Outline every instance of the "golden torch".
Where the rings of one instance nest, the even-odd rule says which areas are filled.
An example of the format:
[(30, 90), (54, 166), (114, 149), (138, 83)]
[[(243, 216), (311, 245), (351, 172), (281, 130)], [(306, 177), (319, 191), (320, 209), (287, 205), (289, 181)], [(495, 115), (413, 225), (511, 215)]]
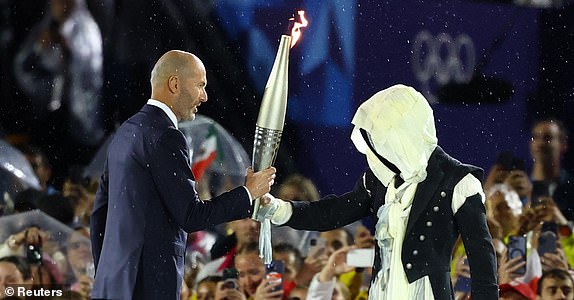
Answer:
[[(276, 157), (279, 146), (284, 125), (286, 112), (288, 91), (288, 69), (290, 48), (294, 46), (301, 35), (300, 27), (306, 27), (308, 23), (304, 15), (304, 11), (297, 11), (302, 22), (295, 22), (290, 36), (286, 35), (282, 35), (275, 60), (265, 88), (255, 129), (253, 153), (252, 166), (255, 172), (265, 169), (273, 165)], [(271, 224), (269, 219), (262, 221), (259, 239), (259, 249), (260, 255), (264, 260), (264, 264), (270, 264), (272, 259), (271, 238)], [(259, 209), (260, 199), (255, 200), (253, 217), (254, 219)]]

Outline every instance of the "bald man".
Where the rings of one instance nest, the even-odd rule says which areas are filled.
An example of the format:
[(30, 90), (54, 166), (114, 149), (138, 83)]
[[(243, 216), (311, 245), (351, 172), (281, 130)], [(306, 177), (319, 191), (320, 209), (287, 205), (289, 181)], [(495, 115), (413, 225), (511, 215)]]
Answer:
[(183, 276), (184, 258), (187, 233), (207, 228), (221, 223), (249, 217), (252, 212), (252, 200), (268, 193), (275, 177), (275, 169), (271, 168), (255, 173), (247, 169), (245, 184), (208, 201), (200, 201), (195, 189), (195, 181), (190, 168), (189, 150), (184, 136), (178, 129), (178, 122), (195, 118), (199, 106), (208, 100), (205, 88), (207, 83), (205, 67), (199, 58), (192, 54), (181, 51), (169, 51), (158, 60), (151, 73), (152, 94), (146, 105), (119, 128), (109, 146), (107, 159), (97, 194), (91, 219), (91, 236), (96, 273), (92, 297), (98, 299), (178, 299)]

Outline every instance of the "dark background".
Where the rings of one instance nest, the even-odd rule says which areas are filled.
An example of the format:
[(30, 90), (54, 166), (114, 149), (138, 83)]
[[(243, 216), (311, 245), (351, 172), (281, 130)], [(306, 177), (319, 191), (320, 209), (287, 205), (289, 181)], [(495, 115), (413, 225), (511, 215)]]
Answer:
[[(350, 122), (357, 106), (376, 92), (396, 83), (411, 85), (425, 94), (434, 109), (439, 143), (446, 151), (462, 161), (489, 169), (499, 151), (510, 150), (529, 163), (528, 143), (531, 123), (536, 118), (555, 116), (562, 119), (572, 131), (574, 87), (574, 7), (535, 8), (494, 1), (374, 1), (349, 0), (315, 1), (190, 1), (186, 0), (154, 1), (99, 0), (86, 2), (102, 31), (104, 42), (104, 74), (103, 109), (108, 133), (143, 105), (150, 95), (149, 74), (156, 59), (168, 49), (179, 49), (196, 53), (207, 67), (209, 102), (201, 107), (201, 113), (214, 119), (230, 131), (251, 154), (254, 129), (262, 93), (274, 58), (280, 35), (288, 32), (290, 18), (298, 8), (306, 9), (310, 25), (304, 31), (301, 43), (291, 50), (288, 115), (278, 160), (279, 181), (290, 173), (299, 172), (315, 180), (322, 194), (343, 192), (350, 189), (366, 166), (365, 160), (355, 149), (349, 138), (352, 128)], [(13, 81), (13, 55), (33, 25), (42, 18), (48, 2), (35, 0), (0, 0), (0, 47), (2, 55), (0, 78), (0, 127), (11, 141), (26, 141), (42, 146), (48, 154), (58, 177), (62, 177), (69, 164), (89, 162), (97, 147), (81, 146), (63, 138), (65, 130), (57, 113), (42, 122), (30, 114), (29, 101)], [(457, 83), (448, 71), (446, 85), (434, 76), (422, 81), (416, 70), (416, 36), (425, 31), (436, 41), (439, 36), (452, 38), (467, 37), (472, 40), (475, 63), (470, 69), (473, 80)], [(442, 59), (448, 59), (448, 46), (443, 43), (438, 54)], [(564, 162), (572, 170), (574, 159), (571, 153)], [(462, 50), (456, 55), (462, 62), (467, 58)]]

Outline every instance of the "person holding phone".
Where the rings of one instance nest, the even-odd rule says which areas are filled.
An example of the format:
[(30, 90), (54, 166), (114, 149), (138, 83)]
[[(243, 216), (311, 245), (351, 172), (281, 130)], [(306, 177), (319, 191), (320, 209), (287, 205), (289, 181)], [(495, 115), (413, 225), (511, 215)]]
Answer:
[(259, 255), (258, 243), (249, 243), (238, 250), (234, 260), (235, 267), (239, 274), (238, 280), (240, 288), (244, 293), (247, 298), (255, 300), (281, 299), (283, 294), (283, 289), (276, 290), (282, 285), (271, 278), (267, 279), (265, 266)]
[(543, 222), (538, 237), (538, 245), (537, 250), (542, 268), (543, 272), (553, 269), (569, 270), (569, 265), (568, 260), (564, 251), (562, 248), (563, 246), (559, 238), (559, 227), (557, 223), (553, 222)]
[[(319, 272), (327, 261), (328, 257), (326, 254), (327, 249), (326, 244), (326, 240), (320, 237), (310, 239), (306, 248), (306, 255), (304, 258), (303, 263), (294, 280), (297, 285), (305, 287), (309, 285), (314, 275)], [(275, 249), (273, 254), (275, 257)]]
[(195, 296), (197, 300), (209, 300), (214, 299), (216, 292), (216, 288), (219, 282), (223, 281), (222, 280), (221, 276), (209, 276), (200, 280), (197, 284), (195, 291)]
[(337, 280), (339, 275), (350, 272), (356, 268), (348, 264), (347, 261), (347, 255), (354, 247), (345, 246), (331, 253), (327, 262), (319, 273), (314, 276), (307, 292), (307, 300), (312, 300), (331, 299), (336, 287)]
[(574, 177), (570, 172), (565, 169), (562, 161), (568, 150), (568, 130), (562, 121), (554, 118), (537, 119), (531, 127), (530, 152), (533, 164), (530, 176), (534, 186), (540, 186), (544, 191), (538, 194), (551, 196), (562, 213), (569, 221), (574, 221), (574, 201), (571, 201), (571, 196), (574, 192)]
[(512, 258), (510, 258), (508, 249), (505, 249), (498, 258), (499, 259), (498, 276), (498, 282), (501, 288), (508, 285), (512, 282), (514, 284), (521, 283), (516, 280), (525, 274), (518, 271), (526, 267), (526, 260), (521, 256), (515, 256)]
[[(214, 295), (213, 300), (245, 300), (247, 299), (244, 293), (240, 289), (238, 278), (239, 274), (236, 268), (226, 268), (223, 272), (222, 278), (216, 283), (216, 287), (214, 289)], [(198, 289), (198, 300), (200, 300), (199, 295), (199, 286)], [(208, 298), (203, 300), (209, 300)]]
[(359, 152), (365, 154), (369, 169), (357, 181), (353, 190), (340, 196), (329, 196), (317, 202), (286, 202), (267, 194), (256, 216), (258, 220), (270, 219), (274, 224), (289, 226), (296, 229), (325, 231), (340, 227), (371, 215), (375, 222), (376, 252), (372, 279), (369, 294), (369, 299), (453, 299), (453, 292), (449, 276), (452, 249), (458, 236), (461, 234), (469, 262), (472, 280), (471, 293), (473, 299), (498, 299), (496, 258), (491, 236), (487, 228), (482, 184), (483, 170), (475, 166), (464, 164), (448, 155), (438, 144), (432, 108), (422, 94), (413, 88), (399, 84), (378, 92), (359, 106), (352, 121), (355, 126), (351, 138)]

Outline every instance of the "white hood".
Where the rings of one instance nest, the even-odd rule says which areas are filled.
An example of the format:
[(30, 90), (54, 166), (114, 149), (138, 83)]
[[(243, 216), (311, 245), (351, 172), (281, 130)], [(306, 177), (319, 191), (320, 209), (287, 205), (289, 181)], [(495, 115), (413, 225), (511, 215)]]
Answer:
[(433, 112), (428, 102), (423, 95), (411, 87), (398, 84), (377, 93), (360, 105), (353, 118), (352, 122), (355, 126), (351, 137), (358, 151), (365, 154), (370, 168), (380, 181), (386, 186), (395, 174), (384, 165), (368, 147), (359, 130), (364, 129), (368, 134), (374, 149), (378, 154), (396, 166), (401, 172), (401, 176), (406, 182), (415, 183), (423, 181), (426, 177), (426, 169), (429, 157), (437, 146), (437, 141)]

